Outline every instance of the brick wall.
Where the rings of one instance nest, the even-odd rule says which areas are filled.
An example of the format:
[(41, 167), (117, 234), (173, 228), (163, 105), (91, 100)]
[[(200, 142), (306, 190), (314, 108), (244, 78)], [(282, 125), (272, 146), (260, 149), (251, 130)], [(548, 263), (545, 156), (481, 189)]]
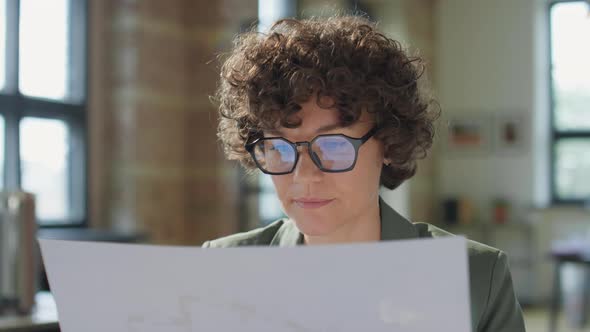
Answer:
[(146, 232), (154, 243), (179, 244), (199, 244), (205, 240), (237, 231), (237, 192), (236, 167), (224, 160), (215, 135), (217, 120), (216, 108), (209, 102), (209, 95), (213, 94), (217, 80), (219, 67), (215, 59), (216, 54), (228, 48), (232, 38), (242, 26), (249, 24), (257, 15), (256, 0), (237, 1), (149, 0), (91, 0), (90, 89), (90, 218), (92, 227)]

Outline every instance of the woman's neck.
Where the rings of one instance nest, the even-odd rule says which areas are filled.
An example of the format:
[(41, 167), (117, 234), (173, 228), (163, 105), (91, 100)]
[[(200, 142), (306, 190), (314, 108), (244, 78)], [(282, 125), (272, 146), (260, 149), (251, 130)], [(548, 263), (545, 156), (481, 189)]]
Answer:
[(324, 235), (312, 236), (304, 234), (304, 243), (307, 245), (328, 244), (366, 242), (373, 242), (380, 241), (381, 237), (381, 225), (379, 204), (374, 205), (361, 215), (355, 218), (353, 222), (346, 223), (332, 233)]

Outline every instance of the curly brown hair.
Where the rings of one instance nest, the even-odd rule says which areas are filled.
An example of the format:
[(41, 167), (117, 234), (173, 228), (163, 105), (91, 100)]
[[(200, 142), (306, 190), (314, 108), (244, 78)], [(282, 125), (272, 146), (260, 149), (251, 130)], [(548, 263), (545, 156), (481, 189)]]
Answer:
[[(222, 65), (220, 83), (216, 92), (215, 101), (219, 104), (220, 118), (218, 133), (228, 159), (237, 160), (248, 169), (255, 169), (255, 164), (244, 145), (251, 140), (262, 136), (262, 131), (280, 126), (291, 128), (299, 126), (300, 122), (293, 115), (301, 109), (300, 105), (314, 97), (321, 108), (335, 108), (339, 111), (342, 127), (356, 122), (364, 110), (373, 113), (378, 130), (375, 137), (383, 143), (385, 158), (391, 159), (391, 165), (382, 167), (381, 184), (390, 189), (398, 187), (401, 183), (415, 174), (418, 159), (425, 157), (434, 137), (434, 122), (440, 113), (431, 106), (436, 103), (419, 87), (418, 81), (424, 70), (423, 60), (419, 57), (411, 57), (406, 54), (399, 42), (385, 36), (376, 29), (376, 24), (360, 16), (336, 16), (328, 18), (315, 18), (302, 20), (284, 19), (276, 22), (266, 34), (252, 30), (241, 34), (235, 39), (233, 48)], [(334, 103), (327, 105), (321, 104), (326, 95)]]

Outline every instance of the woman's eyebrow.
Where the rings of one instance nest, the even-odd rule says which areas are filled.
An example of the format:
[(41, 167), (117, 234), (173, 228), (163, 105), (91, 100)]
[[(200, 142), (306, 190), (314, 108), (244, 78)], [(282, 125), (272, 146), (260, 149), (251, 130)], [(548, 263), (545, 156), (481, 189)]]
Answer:
[(322, 133), (320, 132), (330, 131), (334, 129), (338, 129), (343, 127), (342, 126), (340, 123), (336, 123), (334, 124), (323, 126), (321, 127), (316, 130), (316, 133)]
[[(332, 124), (319, 127), (315, 132), (318, 133), (329, 131), (336, 129), (343, 128), (343, 126), (339, 123), (336, 123)], [(270, 129), (266, 131), (268, 132), (267, 133), (274, 136), (284, 136), (282, 132), (278, 129)]]

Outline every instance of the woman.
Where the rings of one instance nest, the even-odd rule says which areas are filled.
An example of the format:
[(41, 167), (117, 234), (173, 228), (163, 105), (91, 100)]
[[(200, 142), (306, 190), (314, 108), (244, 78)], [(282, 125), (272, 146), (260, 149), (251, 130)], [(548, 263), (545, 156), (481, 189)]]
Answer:
[[(346, 243), (446, 236), (451, 235), (429, 224), (408, 222), (379, 198), (380, 184), (393, 190), (415, 173), (417, 159), (425, 156), (432, 143), (437, 112), (417, 84), (422, 71), (421, 59), (408, 57), (397, 42), (379, 33), (373, 23), (361, 17), (333, 17), (328, 19), (295, 20), (291, 19), (278, 21), (267, 34), (248, 32), (239, 36), (232, 51), (222, 67), (221, 82), (217, 94), (221, 115), (218, 133), (229, 159), (238, 160), (248, 169), (258, 169), (270, 175), (287, 218), (279, 220), (266, 227), (206, 242), (203, 247), (228, 247), (250, 245), (279, 245), (283, 246)], [(471, 241), (468, 246), (473, 331), (510, 332), (524, 331), (522, 313), (514, 293), (506, 255), (499, 250)]]

